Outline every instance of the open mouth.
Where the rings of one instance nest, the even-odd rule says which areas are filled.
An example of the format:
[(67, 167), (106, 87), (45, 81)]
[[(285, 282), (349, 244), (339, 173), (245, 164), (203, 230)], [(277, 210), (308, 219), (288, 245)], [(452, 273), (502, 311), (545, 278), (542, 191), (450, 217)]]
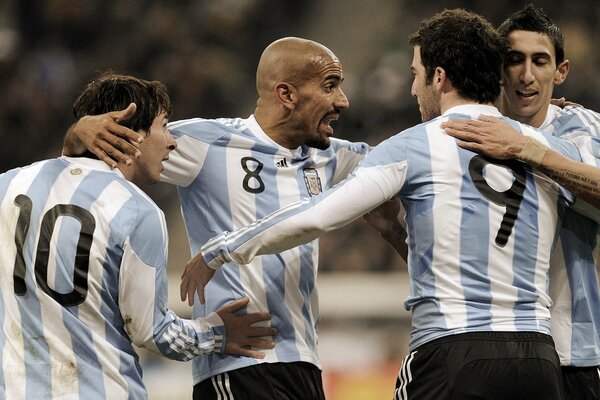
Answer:
[(334, 124), (338, 121), (339, 117), (339, 113), (331, 113), (327, 115), (321, 120), (320, 124), (324, 131), (329, 135), (333, 135), (334, 129), (335, 128), (331, 125)]
[(538, 92), (534, 90), (517, 90), (516, 92), (519, 97), (530, 98), (538, 94)]

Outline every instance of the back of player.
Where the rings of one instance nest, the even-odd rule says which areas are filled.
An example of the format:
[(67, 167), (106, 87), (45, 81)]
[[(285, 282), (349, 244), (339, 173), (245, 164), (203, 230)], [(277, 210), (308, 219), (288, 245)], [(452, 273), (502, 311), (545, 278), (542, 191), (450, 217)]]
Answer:
[(36, 399), (65, 398), (105, 399), (146, 398), (140, 365), (132, 343), (176, 360), (188, 360), (203, 353), (225, 350), (225, 325), (216, 313), (201, 320), (182, 320), (167, 308), (167, 231), (163, 213), (136, 184), (157, 182), (162, 166), (162, 162), (176, 145), (166, 128), (171, 105), (163, 84), (108, 73), (89, 84), (75, 103), (74, 111), (78, 118), (88, 113), (102, 113), (122, 108), (134, 101), (138, 106), (137, 114), (126, 121), (134, 130), (145, 133), (144, 143), (140, 144), (141, 155), (130, 165), (113, 170), (98, 159), (63, 157), (44, 161), (0, 175), (0, 241), (4, 250), (0, 253), (0, 393), (2, 398)]
[[(141, 370), (131, 344), (126, 335), (128, 316), (120, 316), (118, 302), (131, 301), (121, 298), (120, 267), (124, 250), (114, 245), (124, 243), (138, 212), (159, 223), (162, 217), (152, 204), (115, 173), (105, 170), (101, 162), (87, 159), (88, 163), (96, 163), (97, 171), (79, 163), (75, 164), (63, 158), (41, 162), (3, 174), (0, 179), (0, 213), (3, 222), (0, 226), (0, 243), (4, 244), (0, 258), (0, 283), (2, 298), (1, 322), (3, 335), (0, 340), (2, 378), (5, 398), (52, 398), (61, 397), (104, 398), (145, 397), (145, 392), (141, 380)], [(165, 254), (156, 254), (161, 259)]]

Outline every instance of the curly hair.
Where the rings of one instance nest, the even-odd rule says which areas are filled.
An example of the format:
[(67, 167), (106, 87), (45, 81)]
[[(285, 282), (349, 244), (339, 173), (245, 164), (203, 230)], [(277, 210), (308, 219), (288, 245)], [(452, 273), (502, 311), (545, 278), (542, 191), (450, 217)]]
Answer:
[(506, 38), (510, 35), (511, 32), (519, 30), (539, 33), (548, 36), (552, 42), (555, 50), (556, 66), (563, 62), (565, 57), (564, 50), (564, 40), (562, 32), (544, 12), (543, 9), (536, 7), (531, 3), (520, 10), (513, 13), (499, 26), (498, 30), (499, 34)]
[(448, 78), (461, 97), (481, 103), (495, 102), (500, 93), (501, 70), (504, 56), (508, 49), (508, 42), (493, 27), (486, 19), (479, 15), (463, 9), (444, 10), (444, 11), (422, 21), (420, 28), (410, 36), (409, 43), (413, 46), (419, 46), (421, 59), (426, 71), (426, 84), (431, 85), (436, 67), (443, 68)]
[(125, 75), (120, 75), (109, 71), (102, 74), (96, 79), (88, 84), (73, 105), (73, 113), (78, 119), (86, 115), (97, 115), (119, 110), (126, 108), (132, 101), (137, 106), (135, 114), (131, 118), (119, 122), (120, 124), (133, 130), (148, 132), (155, 118), (164, 111), (168, 117), (171, 113), (171, 102), (164, 84), (158, 81), (149, 81)]

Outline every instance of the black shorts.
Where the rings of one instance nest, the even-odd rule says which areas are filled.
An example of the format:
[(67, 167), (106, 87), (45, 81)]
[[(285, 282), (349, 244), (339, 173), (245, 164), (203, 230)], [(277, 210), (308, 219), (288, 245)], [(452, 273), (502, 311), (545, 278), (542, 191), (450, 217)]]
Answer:
[(600, 370), (598, 366), (592, 367), (569, 367), (563, 366), (561, 368), (565, 391), (565, 400), (600, 400)]
[(397, 381), (394, 399), (399, 400), (463, 400), (476, 399), (499, 400), (563, 400), (563, 390), (559, 360), (552, 338), (548, 335), (531, 332), (472, 332), (443, 337), (420, 346), (408, 355), (403, 362)]
[(293, 363), (265, 363), (230, 371), (214, 376), (195, 385), (193, 389), (193, 400), (199, 400), (325, 400), (322, 381), (321, 370), (312, 364), (304, 362), (295, 362)]

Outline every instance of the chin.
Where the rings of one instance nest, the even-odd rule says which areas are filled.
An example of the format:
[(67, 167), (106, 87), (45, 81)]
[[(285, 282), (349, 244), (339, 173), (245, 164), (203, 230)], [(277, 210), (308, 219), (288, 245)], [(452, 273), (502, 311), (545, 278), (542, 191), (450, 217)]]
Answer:
[(306, 144), (307, 146), (319, 149), (320, 150), (325, 150), (329, 148), (331, 144), (331, 142), (328, 138), (324, 139), (307, 141)]

